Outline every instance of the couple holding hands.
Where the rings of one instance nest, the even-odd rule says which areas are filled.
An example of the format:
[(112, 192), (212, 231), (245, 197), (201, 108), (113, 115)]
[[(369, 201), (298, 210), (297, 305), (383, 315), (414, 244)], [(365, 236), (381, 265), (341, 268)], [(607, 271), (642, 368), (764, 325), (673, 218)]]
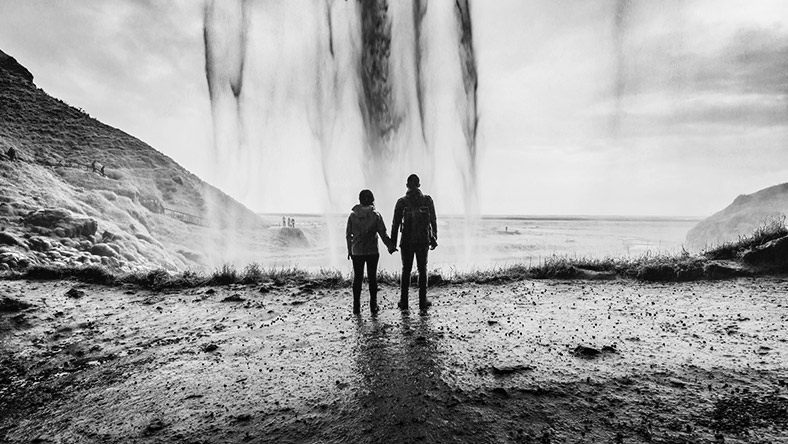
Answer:
[(408, 311), (408, 293), (413, 262), (415, 256), (418, 272), (419, 294), (419, 308), (423, 314), (431, 304), (426, 298), (427, 286), (427, 261), (428, 251), (437, 247), (437, 225), (434, 204), (430, 196), (423, 194), (420, 189), (420, 178), (413, 173), (407, 180), (407, 193), (396, 202), (390, 237), (386, 232), (386, 228), (381, 215), (375, 210), (373, 193), (366, 189), (360, 192), (358, 205), (354, 206), (348, 218), (346, 233), (348, 259), (352, 259), (354, 272), (353, 287), (353, 314), (360, 314), (360, 298), (365, 265), (367, 270), (370, 296), (370, 310), (373, 315), (377, 314), (379, 307), (377, 303), (377, 266), (379, 258), (378, 245), (378, 234), (391, 255), (397, 250), (397, 239), (401, 230), (400, 247), (402, 263), (399, 309)]

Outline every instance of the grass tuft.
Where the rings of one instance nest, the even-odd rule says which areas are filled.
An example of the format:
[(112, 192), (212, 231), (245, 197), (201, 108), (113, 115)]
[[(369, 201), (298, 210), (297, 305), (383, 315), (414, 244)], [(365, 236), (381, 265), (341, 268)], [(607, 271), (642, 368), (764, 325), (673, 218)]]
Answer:
[(786, 216), (783, 215), (766, 221), (756, 228), (752, 234), (745, 236), (739, 236), (738, 240), (733, 242), (727, 242), (711, 248), (703, 253), (706, 258), (714, 260), (731, 260), (740, 258), (745, 252), (757, 246), (763, 245), (768, 242), (788, 235), (788, 227), (786, 227)]

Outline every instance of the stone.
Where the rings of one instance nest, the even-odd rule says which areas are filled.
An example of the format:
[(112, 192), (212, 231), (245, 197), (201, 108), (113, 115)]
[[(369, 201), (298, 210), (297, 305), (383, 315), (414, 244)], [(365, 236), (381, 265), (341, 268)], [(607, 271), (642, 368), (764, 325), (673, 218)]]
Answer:
[(106, 244), (99, 243), (92, 246), (90, 250), (91, 254), (102, 257), (113, 258), (118, 254), (115, 249), (111, 248), (110, 245)]
[(602, 352), (599, 350), (588, 346), (578, 345), (572, 352), (572, 354), (579, 357), (588, 358), (593, 358), (599, 356)]
[(718, 261), (713, 262), (710, 262), (704, 265), (703, 270), (704, 277), (715, 280), (720, 279), (728, 279), (750, 275), (744, 268), (737, 264)]
[(53, 230), (53, 232), (54, 234), (59, 237), (67, 237), (66, 235), (66, 231), (65, 229), (61, 227), (58, 227)]
[(65, 296), (69, 298), (75, 299), (79, 299), (87, 295), (86, 294), (83, 290), (81, 290), (75, 287), (73, 287), (65, 293)]
[(742, 258), (743, 262), (750, 265), (760, 266), (772, 268), (788, 268), (788, 235), (768, 242), (753, 249), (745, 253)]
[(61, 227), (65, 237), (89, 236), (95, 234), (98, 228), (97, 221), (91, 218), (81, 218), (73, 216), (67, 210), (52, 208), (33, 210), (24, 216), (24, 221), (28, 224), (37, 227), (54, 230)]
[(28, 243), (31, 249), (35, 251), (42, 252), (46, 252), (52, 249), (52, 245), (49, 240), (43, 237), (39, 236), (34, 236), (28, 239)]
[(497, 376), (503, 376), (510, 375), (516, 373), (533, 370), (533, 367), (531, 366), (520, 364), (516, 364), (512, 365), (493, 365), (491, 368), (492, 373)]
[(236, 293), (223, 299), (222, 302), (242, 302), (246, 300), (240, 296), (240, 295)]
[(33, 305), (23, 301), (5, 296), (0, 299), (0, 312), (9, 313), (13, 313), (17, 312), (33, 307)]
[(27, 251), (28, 248), (24, 241), (13, 234), (6, 231), (0, 231), (0, 245), (4, 245), (17, 246), (21, 247)]
[(4, 203), (0, 203), (0, 216), (12, 217), (17, 215), (15, 210), (10, 204), (3, 202)]

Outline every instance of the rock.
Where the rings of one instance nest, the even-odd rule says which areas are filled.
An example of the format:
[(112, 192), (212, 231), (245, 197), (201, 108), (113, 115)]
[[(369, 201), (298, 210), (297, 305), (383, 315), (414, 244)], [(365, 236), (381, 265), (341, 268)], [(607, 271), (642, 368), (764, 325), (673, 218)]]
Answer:
[(223, 299), (222, 302), (242, 302), (246, 300), (240, 296), (240, 295), (236, 293)]
[(81, 290), (75, 287), (73, 287), (65, 293), (65, 296), (69, 298), (75, 299), (79, 299), (87, 295), (86, 294), (83, 290)]
[(102, 257), (111, 258), (116, 257), (118, 253), (108, 244), (99, 243), (92, 246), (90, 250), (91, 254)]
[(14, 208), (9, 204), (5, 202), (1, 203), (0, 204), (0, 216), (2, 216), (11, 217), (16, 216), (16, 212)]
[(492, 388), (492, 393), (496, 395), (504, 398), (508, 398), (510, 396), (509, 395), (506, 389), (502, 387), (497, 387), (493, 389)]
[(283, 227), (278, 229), (274, 238), (273, 241), (277, 246), (289, 248), (307, 248), (312, 246), (311, 243), (300, 228), (295, 228)]
[(593, 358), (599, 356), (602, 352), (599, 350), (588, 346), (578, 345), (572, 352), (572, 354), (579, 357), (588, 358)]
[(147, 435), (154, 434), (160, 431), (166, 427), (166, 424), (159, 418), (154, 418), (145, 428), (144, 433)]
[(788, 267), (788, 236), (770, 241), (747, 252), (743, 255), (742, 260), (747, 264), (764, 267), (773, 268), (779, 268), (783, 269)]
[(77, 248), (83, 251), (88, 251), (92, 248), (93, 244), (90, 241), (86, 240), (82, 240), (84, 241), (80, 241)]
[(213, 343), (209, 343), (202, 346), (201, 349), (204, 352), (209, 353), (215, 351), (219, 348), (218, 345), (217, 345)]
[(742, 267), (738, 264), (718, 261), (710, 262), (704, 265), (703, 270), (704, 277), (708, 279), (727, 279), (749, 275), (749, 273)]
[(0, 272), (10, 271), (11, 267), (8, 264), (4, 263), (0, 263)]
[(9, 313), (19, 312), (28, 308), (33, 307), (33, 305), (16, 299), (3, 296), (5, 297), (0, 298), (0, 312)]
[(0, 69), (9, 73), (27, 82), (33, 83), (33, 75), (13, 57), (0, 50)]
[(105, 230), (102, 235), (102, 240), (103, 242), (107, 242), (115, 240), (117, 237), (115, 234), (109, 231)]
[(27, 240), (29, 245), (32, 250), (42, 252), (46, 252), (52, 249), (52, 246), (48, 239), (40, 236), (34, 236)]
[(61, 227), (58, 227), (53, 230), (53, 232), (54, 234), (59, 237), (67, 237), (65, 229)]
[(174, 176), (172, 179), (173, 181), (179, 185), (184, 185), (183, 179), (179, 176)]
[(8, 232), (4, 231), (0, 231), (0, 245), (20, 246), (24, 249), (29, 248), (25, 244), (23, 240), (20, 239), (14, 235)]
[(72, 216), (67, 210), (50, 208), (48, 209), (41, 209), (29, 212), (24, 218), (25, 222), (30, 225), (49, 229), (53, 230), (59, 227), (63, 229), (64, 237), (90, 236), (96, 232), (98, 227), (96, 220), (89, 218), (80, 218)]
[(533, 367), (531, 366), (519, 364), (513, 365), (493, 365), (491, 368), (492, 373), (497, 376), (503, 376), (510, 375), (516, 373), (528, 371), (533, 370)]

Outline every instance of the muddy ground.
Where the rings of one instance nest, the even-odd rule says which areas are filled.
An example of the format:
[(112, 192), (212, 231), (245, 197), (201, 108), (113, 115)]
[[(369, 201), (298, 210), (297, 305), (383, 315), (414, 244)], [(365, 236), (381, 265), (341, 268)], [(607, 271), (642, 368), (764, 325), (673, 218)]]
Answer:
[(788, 443), (788, 279), (771, 278), (677, 284), (643, 284), (634, 282), (526, 281), (512, 284), (451, 286), (431, 289), (434, 305), (426, 316), (397, 311), (394, 287), (381, 288), (382, 313), (352, 317), (349, 290), (269, 285), (218, 287), (159, 293), (131, 288), (94, 286), (65, 282), (0, 281), (0, 442), (75, 443), (398, 442), (653, 443)]

